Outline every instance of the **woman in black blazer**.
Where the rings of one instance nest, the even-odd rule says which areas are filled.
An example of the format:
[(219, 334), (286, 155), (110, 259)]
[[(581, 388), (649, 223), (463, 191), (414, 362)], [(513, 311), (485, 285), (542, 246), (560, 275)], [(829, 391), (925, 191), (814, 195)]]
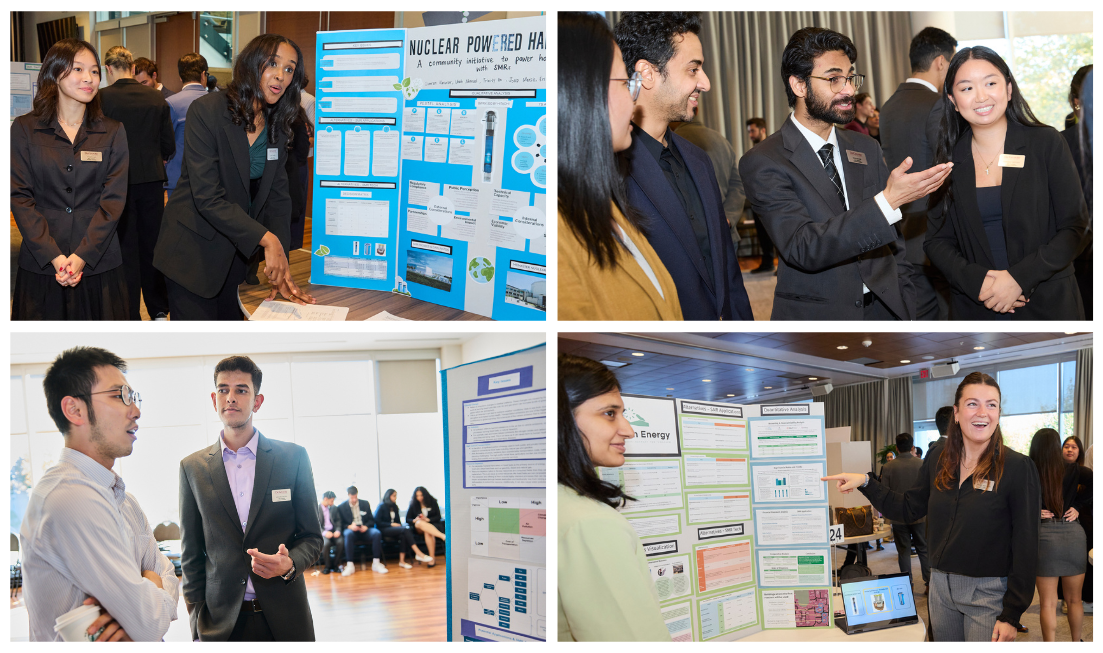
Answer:
[(1069, 148), (1057, 130), (1039, 123), (1021, 95), (1005, 61), (989, 48), (978, 46), (957, 51), (950, 64), (944, 86), (944, 111), (935, 163), (953, 162), (954, 167), (948, 181), (930, 197), (930, 225), (924, 251), (951, 283), (953, 296), (951, 311), (952, 319), (1084, 320), (1083, 304), (1074, 275), (1073, 261), (1083, 246), (1089, 215)]
[(412, 552), (415, 558), (420, 562), (432, 562), (432, 558), (423, 554), (414, 542), (413, 532), (401, 524), (400, 510), (397, 505), (397, 492), (392, 489), (388, 489), (379, 503), (374, 514), (376, 525), (384, 537), (396, 537), (401, 543), (399, 567), (409, 569), (413, 567), (404, 561), (407, 552)]
[(154, 254), (154, 266), (166, 275), (171, 319), (241, 320), (236, 287), (244, 280), (250, 256), (263, 247), (266, 274), (272, 287), (269, 300), (280, 294), (297, 303), (313, 303), (314, 299), (300, 290), (292, 280), (286, 254), (289, 246), (291, 211), (285, 167), (286, 148), (305, 78), (302, 53), (296, 44), (280, 35), (266, 34), (254, 38), (241, 52), (235, 64), (233, 79), (224, 93), (211, 93), (191, 104), (185, 124), (184, 157), (178, 184), (167, 205)]
[(50, 47), (39, 71), (39, 89), (30, 112), (15, 119), (11, 125), (11, 212), (21, 236), (11, 311), (11, 320), (128, 320), (130, 316), (117, 227), (127, 194), (129, 155), (125, 130), (120, 123), (103, 115), (98, 94), (100, 71), (98, 55), (91, 43), (65, 38)]
[(436, 538), (446, 541), (445, 525), (442, 519), (438, 502), (424, 487), (419, 486), (415, 489), (406, 514), (406, 522), (414, 529), (422, 533), (424, 537), (430, 560), (428, 566), (431, 567), (435, 566), (434, 558), (436, 546)]

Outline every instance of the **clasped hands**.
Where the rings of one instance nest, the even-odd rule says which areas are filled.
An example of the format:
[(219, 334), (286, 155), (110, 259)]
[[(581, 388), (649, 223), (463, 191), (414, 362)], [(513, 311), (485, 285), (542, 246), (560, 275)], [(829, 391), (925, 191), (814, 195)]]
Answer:
[(985, 276), (978, 298), (989, 309), (1001, 313), (1014, 313), (1014, 309), (1024, 306), (1029, 301), (1022, 293), (1022, 288), (1006, 270), (989, 270)]
[(60, 255), (54, 258), (51, 262), (55, 269), (55, 279), (60, 285), (72, 287), (77, 285), (82, 278), (85, 261), (75, 253), (68, 256)]
[(272, 555), (262, 553), (256, 548), (249, 549), (245, 552), (252, 557), (251, 564), (253, 573), (265, 579), (285, 576), (291, 569), (293, 564), (285, 545), (281, 543), (276, 554)]

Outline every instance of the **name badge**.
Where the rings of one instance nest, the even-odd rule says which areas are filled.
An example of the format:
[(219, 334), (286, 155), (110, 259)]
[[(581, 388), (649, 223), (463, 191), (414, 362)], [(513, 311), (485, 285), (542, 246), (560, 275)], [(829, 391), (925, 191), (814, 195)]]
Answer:
[(282, 502), (291, 500), (291, 489), (280, 489), (278, 490), (272, 490), (272, 502)]
[(867, 165), (867, 160), (865, 154), (860, 152), (850, 150), (846, 150), (847, 157), (849, 162), (858, 164), (863, 165)]
[(974, 482), (974, 488), (979, 490), (986, 491), (993, 491), (995, 487), (994, 481), (989, 480), (978, 480)]
[(102, 153), (95, 151), (80, 151), (82, 161), (102, 162)]
[(1019, 155), (1001, 154), (999, 158), (998, 165), (1002, 167), (1023, 168), (1025, 164), (1025, 155)]
[(271, 161), (278, 160), (279, 156), (278, 148), (267, 148), (267, 160)]

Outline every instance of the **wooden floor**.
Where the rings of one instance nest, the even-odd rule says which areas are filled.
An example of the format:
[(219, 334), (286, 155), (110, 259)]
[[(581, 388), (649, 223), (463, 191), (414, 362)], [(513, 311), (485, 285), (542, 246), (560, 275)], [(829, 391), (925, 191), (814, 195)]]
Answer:
[[(447, 636), (446, 572), (444, 551), (438, 551), (437, 564), (432, 569), (416, 564), (409, 570), (401, 569), (394, 560), (388, 562), (389, 574), (376, 574), (362, 564), (352, 576), (343, 577), (338, 573), (312, 575), (319, 567), (313, 568), (304, 576), (317, 642), (376, 641), (445, 641)], [(11, 642), (28, 641), (27, 612), (20, 593), (11, 600)], [(171, 642), (190, 642), (190, 626), (182, 597), (178, 604), (178, 619), (171, 624), (165, 640)]]

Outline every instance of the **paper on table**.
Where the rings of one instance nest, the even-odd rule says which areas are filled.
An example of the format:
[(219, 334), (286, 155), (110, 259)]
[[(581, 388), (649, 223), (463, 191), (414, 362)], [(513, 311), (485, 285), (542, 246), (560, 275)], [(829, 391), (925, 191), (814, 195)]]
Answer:
[(345, 307), (314, 305), (300, 305), (289, 302), (273, 301), (264, 300), (251, 317), (250, 320), (284, 321), (345, 321), (349, 310)]
[(364, 320), (365, 321), (413, 321), (406, 318), (402, 318), (386, 311), (382, 311)]

